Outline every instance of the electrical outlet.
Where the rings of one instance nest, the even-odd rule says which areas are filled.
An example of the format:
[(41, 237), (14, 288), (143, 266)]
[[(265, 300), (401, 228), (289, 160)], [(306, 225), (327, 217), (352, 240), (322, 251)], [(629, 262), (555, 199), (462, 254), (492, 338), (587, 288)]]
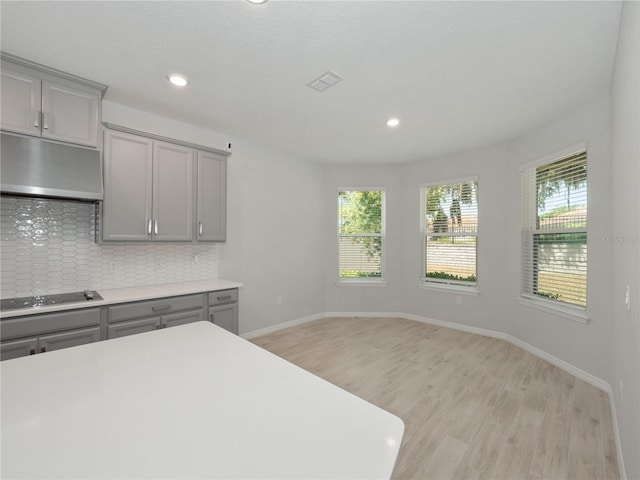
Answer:
[(622, 380), (619, 380), (619, 402), (622, 406), (623, 402), (623, 398), (624, 400), (623, 394), (624, 386)]
[(631, 307), (630, 302), (630, 285), (626, 285), (625, 300), (625, 304), (626, 306), (628, 311), (630, 311)]
[(281, 305), (282, 303), (282, 297), (280, 296), (276, 296), (276, 303), (277, 305)]
[(461, 295), (456, 295), (455, 299), (455, 303), (458, 305), (461, 305), (463, 303)]

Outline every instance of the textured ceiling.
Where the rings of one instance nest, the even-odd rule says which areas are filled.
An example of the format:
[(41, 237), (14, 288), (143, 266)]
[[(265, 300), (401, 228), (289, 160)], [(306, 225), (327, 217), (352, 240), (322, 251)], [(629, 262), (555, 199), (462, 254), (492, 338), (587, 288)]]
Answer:
[[(620, 2), (440, 2), (418, 1), (273, 1), (257, 6), (243, 0), (198, 2), (76, 1), (14, 2), (0, 1), (2, 51), (109, 85), (106, 99), (242, 138), (306, 158), (327, 162), (384, 163), (413, 161), (501, 142), (515, 137), (589, 100), (609, 86), (615, 50), (620, 12)], [(305, 85), (329, 69), (344, 79), (321, 94)], [(166, 83), (165, 74), (180, 70), (192, 80), (188, 89), (179, 90)], [(399, 127), (390, 130), (384, 123), (392, 115), (402, 120)]]

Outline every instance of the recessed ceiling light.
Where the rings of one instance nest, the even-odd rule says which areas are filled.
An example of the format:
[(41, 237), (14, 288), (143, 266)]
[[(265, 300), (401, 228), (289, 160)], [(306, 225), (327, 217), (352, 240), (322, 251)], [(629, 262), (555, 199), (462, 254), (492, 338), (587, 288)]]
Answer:
[(267, 2), (269, 0), (246, 0), (250, 3), (255, 4), (262, 4)]
[(399, 119), (395, 118), (391, 118), (385, 123), (390, 127), (394, 127), (398, 126), (400, 122)]
[(183, 87), (189, 84), (187, 78), (179, 74), (171, 74), (167, 76), (168, 81), (172, 84), (179, 87)]

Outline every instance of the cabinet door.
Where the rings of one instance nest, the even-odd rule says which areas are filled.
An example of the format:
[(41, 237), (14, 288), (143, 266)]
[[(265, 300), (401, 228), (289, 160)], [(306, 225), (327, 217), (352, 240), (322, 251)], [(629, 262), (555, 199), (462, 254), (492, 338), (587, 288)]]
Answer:
[(39, 347), (38, 352), (41, 353), (90, 343), (100, 341), (100, 327), (94, 327), (75, 331), (52, 334), (39, 337)]
[(163, 142), (154, 142), (153, 157), (153, 216), (154, 220), (153, 231), (154, 240), (163, 241), (188, 241), (192, 239), (193, 205), (193, 150), (181, 146)]
[(203, 308), (199, 308), (201, 309), (196, 310), (168, 315), (162, 317), (162, 328), (165, 328), (177, 326), (204, 320)]
[(101, 96), (100, 92), (89, 88), (82, 88), (60, 83), (55, 83), (47, 81), (42, 81), (42, 108), (43, 112), (42, 125), (42, 137), (83, 145), (97, 147), (98, 141), (99, 107), (100, 109)]
[(238, 334), (238, 304), (230, 304), (228, 305), (218, 306), (209, 308), (209, 321), (235, 334)]
[(147, 332), (159, 329), (161, 328), (161, 321), (160, 317), (152, 317), (154, 318), (149, 318), (127, 321), (107, 326), (107, 338), (110, 339)]
[(197, 241), (224, 241), (226, 237), (226, 157), (206, 152), (198, 152), (197, 167)]
[(1, 79), (1, 129), (40, 137), (41, 85), (40, 79), (28, 74), (6, 68), (3, 61)]
[(105, 196), (102, 208), (102, 236), (104, 241), (151, 241), (152, 207), (152, 177), (153, 155), (152, 143), (150, 139), (133, 135), (111, 131), (105, 131), (104, 146), (104, 166)]
[(0, 343), (0, 360), (6, 360), (35, 354), (37, 351), (38, 342), (37, 338), (30, 338), (28, 339), (24, 339), (13, 341), (8, 341)]

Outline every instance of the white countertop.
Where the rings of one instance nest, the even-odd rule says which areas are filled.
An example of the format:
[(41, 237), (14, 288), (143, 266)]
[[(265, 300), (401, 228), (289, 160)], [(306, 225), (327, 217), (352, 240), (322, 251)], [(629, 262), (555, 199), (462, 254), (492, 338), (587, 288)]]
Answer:
[(44, 313), (95, 307), (105, 305), (181, 295), (228, 289), (242, 287), (241, 283), (220, 279), (203, 280), (156, 285), (97, 290), (104, 300), (102, 300), (34, 307), (11, 310), (7, 310), (0, 313), (0, 318), (7, 318)]
[(390, 478), (405, 430), (401, 419), (206, 321), (1, 362), (2, 478), (142, 478), (345, 479)]

